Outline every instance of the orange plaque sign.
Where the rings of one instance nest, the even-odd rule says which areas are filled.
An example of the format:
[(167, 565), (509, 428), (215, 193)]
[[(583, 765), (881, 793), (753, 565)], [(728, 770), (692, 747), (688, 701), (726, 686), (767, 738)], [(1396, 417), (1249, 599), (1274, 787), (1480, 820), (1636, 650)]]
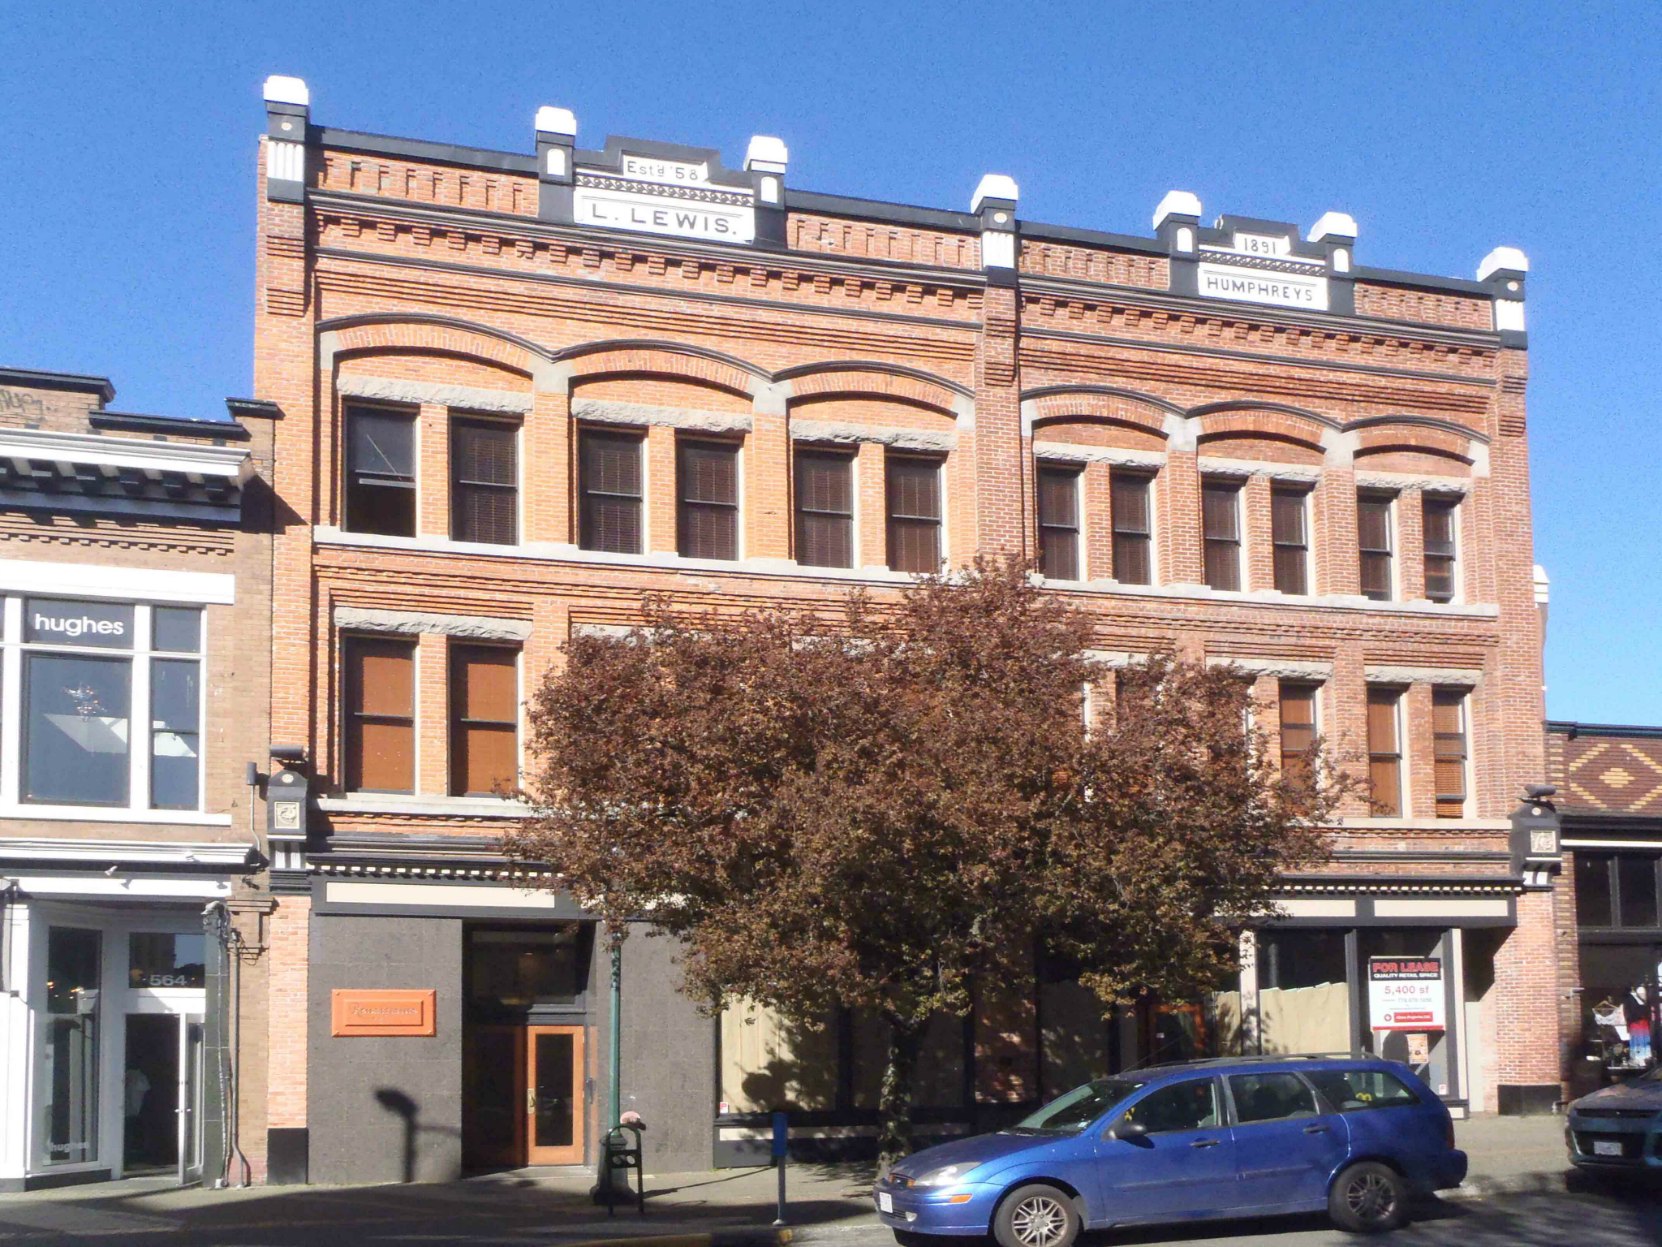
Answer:
[(337, 989), (331, 992), (331, 1035), (335, 1037), (430, 1037), (436, 1034), (436, 993), (435, 989), (397, 990)]

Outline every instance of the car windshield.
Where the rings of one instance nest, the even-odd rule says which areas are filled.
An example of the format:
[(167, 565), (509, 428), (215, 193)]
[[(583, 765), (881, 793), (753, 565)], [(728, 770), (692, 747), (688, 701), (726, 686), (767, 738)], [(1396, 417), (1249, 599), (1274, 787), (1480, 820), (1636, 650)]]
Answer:
[(1012, 1127), (1009, 1132), (1020, 1134), (1078, 1134), (1105, 1112), (1145, 1084), (1141, 1082), (1119, 1079), (1102, 1079), (1077, 1087), (1045, 1105)]

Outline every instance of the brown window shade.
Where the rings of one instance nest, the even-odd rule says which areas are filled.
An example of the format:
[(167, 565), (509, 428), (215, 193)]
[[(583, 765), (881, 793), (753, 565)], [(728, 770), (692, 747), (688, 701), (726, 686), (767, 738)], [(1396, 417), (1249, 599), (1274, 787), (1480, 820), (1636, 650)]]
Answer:
[(518, 649), (502, 646), (451, 644), (449, 655), (450, 683), (450, 791), (452, 795), (492, 795), (504, 793), (516, 783), (518, 764)]
[(1392, 528), (1391, 517), (1393, 497), (1379, 495), (1360, 495), (1357, 505), (1360, 559), (1360, 577), (1361, 591), (1366, 597), (1376, 600), (1390, 600), (1392, 596)]
[(412, 640), (375, 637), (347, 637), (343, 643), (344, 675), (344, 786), (348, 791), (412, 792), (414, 787), (414, 680), (416, 643)]
[(1078, 580), (1080, 568), (1079, 547), (1080, 524), (1078, 496), (1080, 469), (1041, 465), (1037, 473), (1037, 513), (1040, 548), (1040, 570), (1048, 579)]
[(931, 575), (939, 570), (941, 561), (940, 459), (890, 455), (886, 460), (888, 564), (892, 570)]
[(685, 557), (727, 560), (738, 558), (738, 443), (680, 440), (677, 445), (678, 513), (678, 552)]
[(1300, 488), (1274, 486), (1271, 492), (1271, 521), (1275, 588), (1283, 593), (1301, 595), (1308, 593), (1308, 540), (1307, 517), (1308, 492)]
[(1235, 590), (1240, 589), (1240, 545), (1239, 508), (1240, 486), (1235, 482), (1205, 481), (1202, 486), (1202, 507), (1205, 575), (1207, 585), (1214, 589)]
[(413, 413), (351, 404), (345, 410), (346, 467), (345, 494), (345, 526), (348, 531), (386, 535), (415, 536), (416, 530), (415, 422)]
[(1367, 733), (1369, 757), (1370, 799), (1373, 814), (1380, 816), (1399, 816), (1402, 812), (1401, 773), (1401, 758), (1398, 725), (1399, 690), (1370, 687), (1367, 702)]
[(1431, 601), (1451, 602), (1455, 595), (1456, 541), (1456, 511), (1459, 500), (1425, 495), (1423, 499), (1423, 523), (1426, 597)]
[(796, 530), (796, 559), (806, 566), (853, 567), (853, 456), (845, 452), (797, 448), (795, 456)]
[(1280, 686), (1280, 757), (1282, 773), (1289, 779), (1298, 782), (1308, 782), (1312, 775), (1313, 751), (1316, 738), (1315, 705), (1316, 687), (1312, 685), (1282, 682)]
[(640, 553), (642, 549), (642, 437), (638, 434), (582, 430), (579, 439), (580, 546), (585, 549), (621, 553)]
[(1434, 773), (1436, 813), (1438, 817), (1459, 818), (1464, 812), (1466, 797), (1466, 779), (1468, 751), (1465, 718), (1466, 695), (1464, 690), (1436, 689), (1433, 693)]
[(1141, 473), (1113, 472), (1111, 476), (1111, 504), (1113, 535), (1113, 577), (1123, 583), (1148, 585), (1152, 580), (1150, 505), (1151, 478)]
[(451, 423), (452, 533), (454, 540), (513, 545), (517, 540), (518, 482), (517, 451), (518, 427), (505, 421), (456, 418)]

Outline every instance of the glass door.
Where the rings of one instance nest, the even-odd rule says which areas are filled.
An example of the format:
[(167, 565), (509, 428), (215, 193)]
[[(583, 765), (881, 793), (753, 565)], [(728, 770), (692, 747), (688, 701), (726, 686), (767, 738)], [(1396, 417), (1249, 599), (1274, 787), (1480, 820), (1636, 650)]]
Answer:
[(526, 1029), (526, 1163), (534, 1165), (583, 1163), (584, 1155), (584, 1053), (583, 1028), (571, 1026), (533, 1026)]
[(464, 1031), (464, 1056), (463, 1145), (464, 1165), (469, 1169), (515, 1167), (523, 1164), (527, 1120), (525, 1079), (526, 1067), (524, 1026), (467, 1026)]
[(203, 1181), (204, 1159), (203, 1137), (204, 1055), (204, 1019), (200, 1016), (181, 1016), (177, 1121), (178, 1125), (178, 1174), (181, 1185), (199, 1184)]

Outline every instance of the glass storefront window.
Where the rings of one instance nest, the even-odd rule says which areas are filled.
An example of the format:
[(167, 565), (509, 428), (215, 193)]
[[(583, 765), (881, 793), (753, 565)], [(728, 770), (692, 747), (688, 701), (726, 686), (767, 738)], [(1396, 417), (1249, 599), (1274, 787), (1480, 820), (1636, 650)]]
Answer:
[(1257, 970), (1259, 978), (1259, 1049), (1263, 1054), (1297, 1053), (1347, 1054), (1351, 1051), (1350, 1000), (1346, 969), (1345, 932), (1333, 928), (1264, 932), (1258, 937)]
[(196, 809), (199, 803), (200, 663), (195, 660), (157, 659), (152, 665), (151, 684), (152, 753), (151, 760), (151, 805), (159, 809)]
[(468, 932), (468, 997), (470, 1004), (490, 1010), (527, 1010), (539, 1005), (575, 1004), (586, 980), (587, 945), (580, 924), (573, 923), (537, 930), (475, 930)]
[(55, 926), (48, 929), (41, 1076), (40, 1144), (45, 1164), (96, 1161), (98, 1134), (99, 1000), (103, 941), (99, 931)]
[(25, 681), (23, 800), (37, 802), (118, 806), (128, 804), (130, 727), (131, 659), (32, 652), (26, 656)]
[(161, 933), (134, 933), (129, 938), (129, 987), (141, 989), (201, 988), (205, 986), (205, 937), (201, 934)]

